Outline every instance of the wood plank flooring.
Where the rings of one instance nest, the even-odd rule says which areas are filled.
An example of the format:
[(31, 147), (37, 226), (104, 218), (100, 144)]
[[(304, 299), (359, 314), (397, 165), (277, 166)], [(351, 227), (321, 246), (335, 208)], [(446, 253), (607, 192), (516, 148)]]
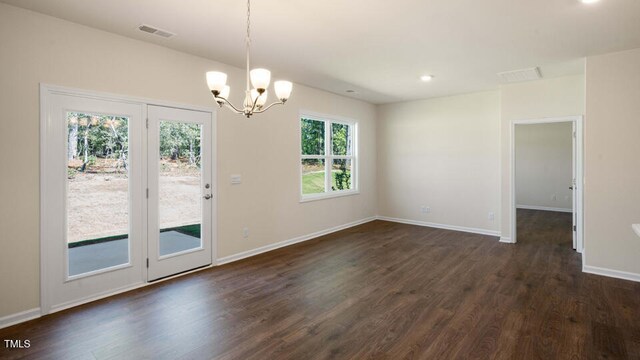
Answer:
[(493, 237), (377, 221), (241, 261), (175, 279), (0, 330), (0, 339), (30, 339), (31, 348), (10, 350), (0, 343), (0, 359), (406, 359), (640, 359), (640, 284), (582, 273), (580, 256), (571, 249), (571, 214), (518, 210), (519, 244), (501, 244)]

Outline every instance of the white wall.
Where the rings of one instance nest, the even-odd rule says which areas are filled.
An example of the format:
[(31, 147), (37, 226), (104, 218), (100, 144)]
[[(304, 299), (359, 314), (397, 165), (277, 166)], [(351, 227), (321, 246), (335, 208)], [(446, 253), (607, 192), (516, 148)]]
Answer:
[[(491, 233), (500, 230), (498, 226), (500, 175), (499, 162), (500, 96), (497, 91), (487, 92), (378, 106), (378, 211), (381, 216), (483, 230)], [(431, 207), (431, 213), (421, 213), (421, 205)], [(489, 220), (489, 212), (495, 213), (495, 220)]]
[(512, 219), (510, 218), (511, 196), (510, 176), (511, 172), (510, 143), (510, 127), (513, 120), (535, 119), (551, 117), (573, 116), (585, 114), (585, 81), (583, 75), (570, 76), (502, 86), (500, 90), (501, 98), (501, 133), (500, 137), (501, 149), (501, 231), (501, 236), (506, 240), (510, 240)]
[[(232, 100), (237, 103), (241, 101), (245, 75), (242, 70), (154, 45), (122, 37), (6, 5), (0, 4), (0, 151), (0, 200), (0, 317), (39, 306), (39, 82), (77, 88), (205, 106), (214, 106), (204, 78), (205, 71), (218, 69), (228, 73), (233, 91)], [(295, 84), (291, 101), (249, 120), (221, 109), (218, 113), (218, 256), (222, 257), (373, 216), (376, 212), (375, 106), (362, 102)], [(299, 204), (299, 147), (298, 116), (300, 109), (348, 117), (359, 121), (360, 139), (360, 195)], [(230, 174), (242, 174), (243, 183), (232, 187), (229, 180)], [(242, 229), (245, 225), (250, 228), (250, 239), (242, 239)]]
[(549, 208), (568, 211), (572, 211), (572, 194), (569, 188), (572, 184), (573, 130), (572, 123), (568, 122), (560, 123), (532, 124), (524, 124), (516, 125), (515, 132), (516, 169), (515, 173), (516, 195), (516, 204), (520, 207)]
[(613, 270), (615, 276), (628, 276), (640, 282), (640, 239), (631, 231), (631, 223), (640, 223), (640, 49), (587, 58), (586, 87), (587, 111), (585, 125), (585, 175), (586, 181), (584, 189), (585, 217), (585, 270), (600, 272)]

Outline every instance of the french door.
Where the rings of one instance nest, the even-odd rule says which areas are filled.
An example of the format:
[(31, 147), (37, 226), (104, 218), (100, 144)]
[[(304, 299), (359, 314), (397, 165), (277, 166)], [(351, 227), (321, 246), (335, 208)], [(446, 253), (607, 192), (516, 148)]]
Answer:
[(211, 146), (212, 144), (211, 113), (155, 106), (148, 106), (148, 233), (148, 280), (153, 280), (195, 268), (212, 264), (212, 233), (213, 194)]
[(44, 314), (143, 285), (147, 282), (188, 270), (211, 264), (214, 232), (213, 136), (212, 113), (149, 105), (144, 102), (88, 94), (77, 91), (43, 87), (42, 96), (41, 151), (41, 309)]

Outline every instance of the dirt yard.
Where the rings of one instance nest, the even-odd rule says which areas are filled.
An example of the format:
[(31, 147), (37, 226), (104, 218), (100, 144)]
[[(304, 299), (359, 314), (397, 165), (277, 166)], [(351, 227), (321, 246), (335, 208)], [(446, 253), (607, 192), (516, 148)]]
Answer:
[[(124, 175), (110, 174), (89, 174), (78, 173), (68, 180), (68, 242), (74, 242), (111, 236), (127, 234), (129, 223), (128, 187), (129, 181)], [(200, 177), (193, 175), (187, 175), (163, 174), (160, 179), (160, 228), (167, 228), (199, 223), (201, 218), (201, 208)]]

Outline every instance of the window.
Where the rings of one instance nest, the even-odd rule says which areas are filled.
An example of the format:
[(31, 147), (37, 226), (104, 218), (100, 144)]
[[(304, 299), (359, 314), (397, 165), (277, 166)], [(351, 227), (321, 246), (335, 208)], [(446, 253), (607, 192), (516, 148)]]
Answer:
[(353, 121), (334, 119), (323, 116), (315, 116), (302, 114), (300, 122), (301, 136), (301, 195), (303, 201), (352, 194), (357, 193), (357, 149), (356, 145), (357, 133), (357, 124)]

